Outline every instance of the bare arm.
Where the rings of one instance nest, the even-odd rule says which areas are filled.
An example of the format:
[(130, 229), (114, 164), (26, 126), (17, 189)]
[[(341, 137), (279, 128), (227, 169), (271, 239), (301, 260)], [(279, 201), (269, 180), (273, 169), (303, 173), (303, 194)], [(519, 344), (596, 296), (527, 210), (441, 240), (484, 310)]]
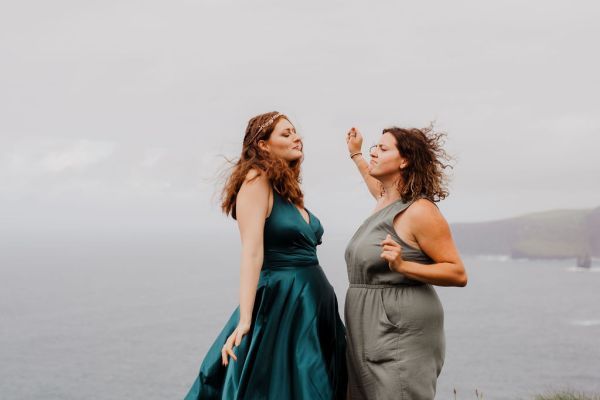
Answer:
[[(363, 178), (371, 195), (377, 200), (380, 196), (380, 190), (379, 181), (372, 177), (370, 175), (368, 171), (369, 166), (362, 154), (359, 154), (352, 157), (353, 161), (357, 167), (359, 172)], [(363, 139), (361, 134), (356, 128), (351, 128), (346, 137), (348, 148), (350, 155), (361, 151)]]
[(234, 344), (239, 347), (242, 337), (250, 330), (257, 287), (264, 256), (263, 244), (265, 220), (268, 212), (270, 189), (268, 179), (264, 174), (260, 175), (255, 170), (251, 170), (248, 174), (237, 195), (236, 204), (236, 214), (242, 245), (240, 271), (240, 319), (236, 329), (227, 340), (222, 350), (222, 360), (224, 365), (228, 364), (227, 354), (238, 360), (232, 350)]
[(263, 261), (263, 232), (269, 204), (269, 186), (267, 176), (261, 175), (255, 178), (257, 172), (251, 171), (242, 185), (238, 193), (236, 203), (236, 215), (242, 244), (240, 274), (240, 322), (250, 324), (258, 280)]
[(448, 223), (435, 205), (426, 200), (419, 200), (409, 208), (410, 213), (406, 215), (410, 229), (422, 250), (433, 260), (434, 264), (426, 265), (402, 260), (400, 245), (389, 236), (382, 242), (383, 250), (382, 257), (387, 259), (390, 264), (390, 268), (410, 278), (435, 285), (442, 286), (466, 286), (468, 278), (462, 261), (454, 243)]

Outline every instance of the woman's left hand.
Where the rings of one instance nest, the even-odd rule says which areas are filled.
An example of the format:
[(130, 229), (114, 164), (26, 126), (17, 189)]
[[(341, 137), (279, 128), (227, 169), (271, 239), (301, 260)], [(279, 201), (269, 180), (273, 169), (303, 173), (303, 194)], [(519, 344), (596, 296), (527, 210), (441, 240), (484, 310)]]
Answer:
[(233, 351), (234, 346), (239, 346), (243, 337), (249, 332), (250, 328), (250, 323), (244, 323), (240, 321), (235, 329), (232, 333), (228, 338), (223, 346), (221, 351), (222, 359), (222, 365), (227, 366), (229, 362), (228, 356), (232, 357), (237, 362), (237, 357)]
[(391, 271), (402, 272), (402, 265), (403, 261), (402, 256), (402, 250), (400, 245), (392, 239), (389, 233), (384, 240), (379, 244), (382, 246), (382, 250), (381, 257), (388, 261), (388, 265)]

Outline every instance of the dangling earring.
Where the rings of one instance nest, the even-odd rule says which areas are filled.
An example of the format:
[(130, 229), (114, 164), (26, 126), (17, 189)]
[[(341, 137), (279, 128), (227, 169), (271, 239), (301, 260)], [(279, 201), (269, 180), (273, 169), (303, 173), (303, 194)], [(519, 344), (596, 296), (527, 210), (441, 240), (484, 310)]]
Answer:
[(380, 182), (379, 181), (380, 191), (380, 197), (384, 197), (383, 196), (385, 193), (385, 189), (382, 183)]

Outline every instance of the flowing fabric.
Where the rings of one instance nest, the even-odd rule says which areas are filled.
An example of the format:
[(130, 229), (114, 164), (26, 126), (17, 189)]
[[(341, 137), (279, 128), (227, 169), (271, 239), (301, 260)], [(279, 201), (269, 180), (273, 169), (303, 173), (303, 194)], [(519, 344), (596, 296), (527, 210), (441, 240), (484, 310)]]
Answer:
[(238, 361), (230, 358), (228, 366), (221, 366), (221, 349), (226, 340), (235, 329), (239, 320), (239, 306), (233, 313), (204, 358), (198, 375), (184, 400), (215, 399), (345, 399), (347, 386), (345, 329), (339, 316), (337, 298), (318, 261), (315, 247), (322, 242), (323, 228), (318, 218), (308, 210), (309, 222), (306, 221), (296, 206), (274, 191), (274, 203), (270, 216), (265, 220), (264, 239), (264, 260), (259, 280), (253, 312), (251, 329), (243, 338), (239, 346), (234, 348)]

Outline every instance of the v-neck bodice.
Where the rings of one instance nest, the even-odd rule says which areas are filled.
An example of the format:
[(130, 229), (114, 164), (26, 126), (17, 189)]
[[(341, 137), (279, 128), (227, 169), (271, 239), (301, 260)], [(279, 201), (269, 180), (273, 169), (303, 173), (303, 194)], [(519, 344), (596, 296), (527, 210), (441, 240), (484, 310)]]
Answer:
[(316, 251), (316, 246), (322, 243), (322, 237), (324, 230), (318, 218), (305, 207), (310, 219), (307, 223), (297, 206), (273, 190), (274, 196), (272, 209), (269, 217), (265, 220), (264, 235), (264, 254), (263, 269), (291, 266), (315, 265), (319, 263)]

